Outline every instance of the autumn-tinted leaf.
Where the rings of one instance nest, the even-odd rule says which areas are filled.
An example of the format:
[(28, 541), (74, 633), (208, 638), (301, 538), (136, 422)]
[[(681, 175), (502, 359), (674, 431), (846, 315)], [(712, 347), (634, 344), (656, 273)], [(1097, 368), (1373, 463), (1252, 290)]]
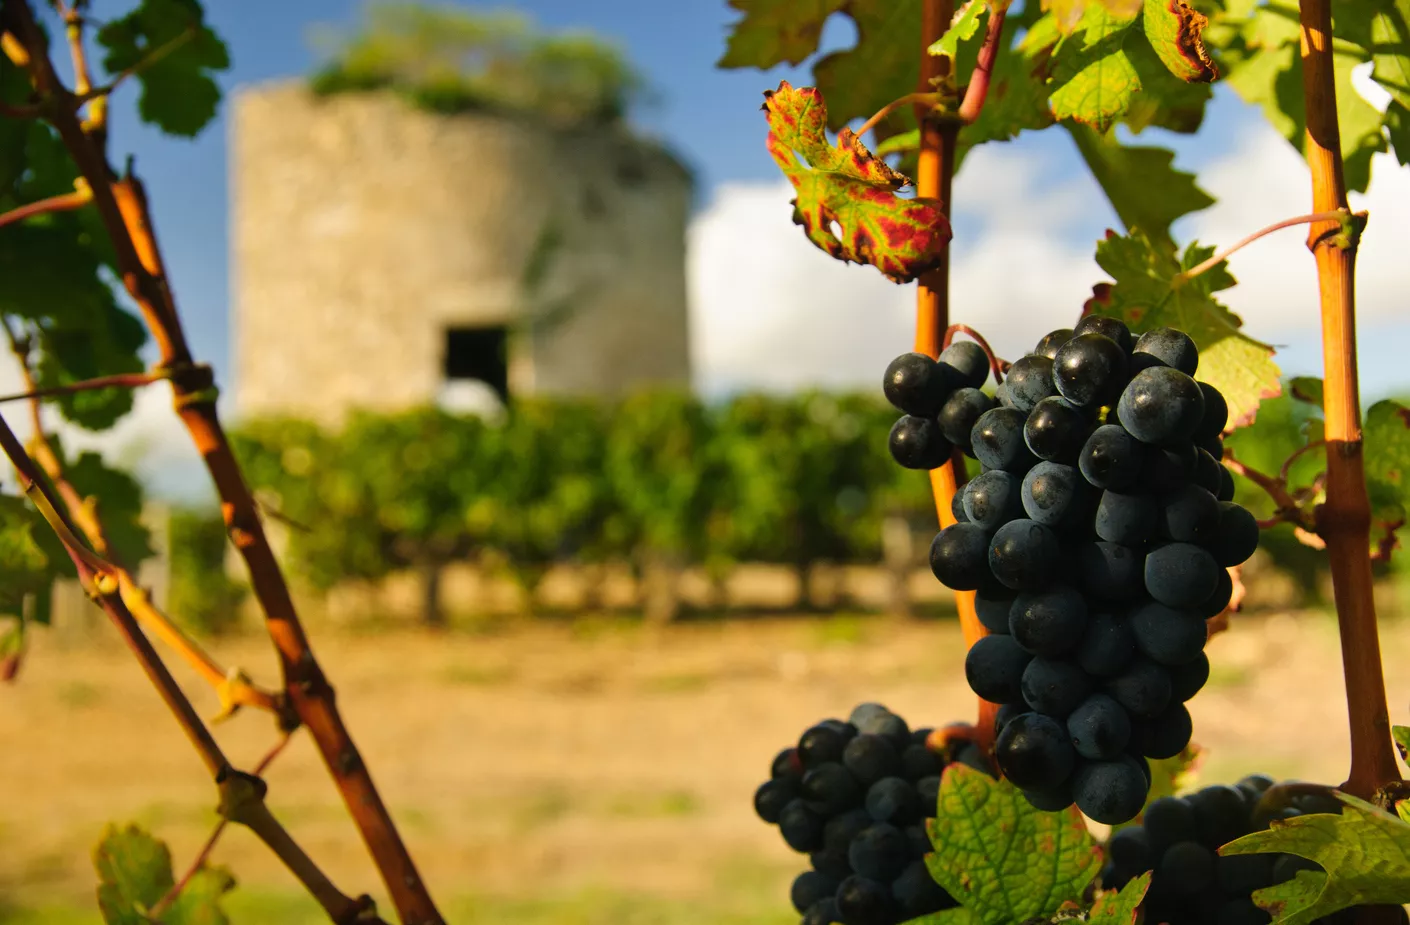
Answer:
[(816, 51), (823, 25), (827, 18), (845, 5), (846, 0), (730, 0), (729, 6), (745, 14), (732, 25), (726, 52), (716, 65), (722, 68), (752, 67), (766, 70), (783, 63), (798, 65)]
[(926, 824), (936, 851), (925, 858), (934, 879), (984, 925), (1008, 925), (1055, 913), (1065, 902), (1077, 900), (1096, 874), (1101, 862), (1101, 853), (1087, 829), (1081, 813), (1074, 807), (1055, 813), (1039, 812), (1008, 780), (997, 781), (983, 773), (960, 764), (951, 764), (944, 770), (938, 804), (938, 816)]
[(97, 32), (97, 40), (108, 50), (102, 64), (112, 74), (137, 67), (135, 78), (142, 86), (137, 109), (142, 119), (173, 135), (194, 137), (215, 115), (222, 94), (212, 75), (229, 67), (229, 56), (223, 41), (204, 23), (201, 5), (195, 0), (143, 0), (139, 6), (121, 18), (110, 20)]
[(973, 38), (977, 31), (983, 14), (988, 8), (988, 0), (968, 0), (957, 13), (951, 25), (941, 37), (929, 47), (928, 52), (933, 55), (944, 55), (954, 58), (957, 54), (960, 42)]
[(1171, 224), (1181, 217), (1212, 205), (1215, 200), (1196, 185), (1194, 175), (1173, 168), (1174, 152), (1161, 148), (1122, 145), (1112, 134), (1100, 134), (1080, 124), (1064, 122), (1089, 168), (1127, 229), (1142, 229), (1152, 240), (1173, 244), (1169, 231)]
[(1122, 47), (1136, 19), (1118, 17), (1098, 2), (1087, 5), (1077, 29), (1060, 43), (1053, 56), (1050, 101), (1053, 113), (1059, 119), (1072, 118), (1104, 132), (1124, 114), (1132, 98), (1141, 88), (1140, 76)]
[[(97, 892), (100, 911), (107, 925), (152, 925), (152, 920), (147, 914), (174, 885), (171, 856), (166, 844), (133, 824), (121, 829), (110, 825), (94, 852), (94, 863), (100, 881)], [(182, 892), (161, 916), (161, 925), (228, 925), (228, 920), (219, 907), (218, 901), (235, 883), (226, 870), (203, 868), (187, 883)]]
[(1203, 33), (1208, 19), (1182, 0), (1145, 0), (1143, 20), (1145, 35), (1160, 58), (1173, 75), (1185, 81), (1206, 83), (1215, 80), (1218, 75), (1217, 69), (1204, 43)]
[(1107, 893), (1101, 896), (1093, 907), (1087, 919), (1088, 925), (1136, 925), (1140, 911), (1140, 905), (1149, 887), (1152, 874), (1149, 870), (1127, 882), (1119, 892)]
[(1300, 871), (1294, 880), (1254, 892), (1253, 900), (1272, 914), (1276, 925), (1309, 925), (1321, 917), (1354, 905), (1410, 903), (1410, 824), (1350, 795), (1336, 794), (1345, 805), (1341, 814), (1315, 814), (1274, 821), (1270, 830), (1250, 834), (1220, 848), (1221, 856), (1281, 852), (1313, 860), (1323, 871)]
[(871, 264), (893, 281), (907, 282), (936, 265), (950, 238), (950, 228), (939, 203), (929, 199), (902, 199), (894, 193), (909, 181), (869, 152), (861, 140), (844, 127), (835, 146), (826, 137), (827, 108), (817, 88), (795, 88), (783, 81), (778, 90), (767, 94), (765, 108), (770, 126), (768, 149), (796, 190), (795, 216), (815, 245), (840, 260)]
[(1166, 325), (1188, 333), (1201, 351), (1197, 378), (1217, 387), (1228, 401), (1230, 427), (1251, 422), (1261, 400), (1280, 394), (1278, 370), (1272, 360), (1273, 348), (1241, 332), (1241, 320), (1215, 299), (1213, 294), (1235, 284), (1223, 264), (1177, 286), (1176, 275), (1213, 255), (1213, 249), (1191, 244), (1181, 258), (1171, 244), (1154, 243), (1142, 232), (1123, 237), (1111, 232), (1097, 246), (1096, 261), (1116, 281), (1107, 293), (1108, 301), (1096, 310), (1122, 319), (1138, 332)]

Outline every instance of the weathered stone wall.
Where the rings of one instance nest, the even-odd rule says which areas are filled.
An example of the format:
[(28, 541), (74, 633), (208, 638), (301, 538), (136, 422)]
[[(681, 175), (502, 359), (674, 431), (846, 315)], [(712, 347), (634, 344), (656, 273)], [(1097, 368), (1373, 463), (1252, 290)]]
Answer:
[[(276, 84), (239, 91), (233, 102), (231, 169), (233, 327), (238, 413), (297, 413), (335, 421), (350, 407), (393, 408), (434, 400), (442, 384), (443, 329), (449, 325), (516, 324), (510, 359), (511, 390), (523, 394), (617, 394), (646, 382), (690, 382), (684, 252), (691, 183), (684, 169), (663, 150), (614, 129), (563, 131), (515, 117), (486, 114), (442, 116), (419, 111), (387, 93), (316, 98), (299, 84)], [(525, 270), (549, 227), (557, 240), (539, 285), (525, 287)]]

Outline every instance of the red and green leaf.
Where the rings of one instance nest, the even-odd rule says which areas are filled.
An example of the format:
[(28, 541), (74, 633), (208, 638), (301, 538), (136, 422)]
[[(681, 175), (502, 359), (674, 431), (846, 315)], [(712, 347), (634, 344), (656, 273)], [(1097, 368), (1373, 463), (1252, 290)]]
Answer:
[(766, 93), (765, 109), (770, 127), (767, 143), (769, 151), (796, 190), (794, 221), (802, 225), (813, 244), (840, 260), (870, 264), (895, 282), (908, 282), (936, 266), (951, 237), (951, 229), (938, 200), (900, 197), (895, 193), (910, 181), (870, 152), (856, 135), (844, 128), (833, 145), (826, 136), (827, 109), (822, 96), (816, 88), (794, 88), (784, 80), (776, 91)]
[(1145, 0), (1143, 22), (1146, 36), (1163, 63), (1177, 77), (1190, 83), (1206, 83), (1217, 79), (1218, 71), (1204, 43), (1203, 33), (1208, 22), (1207, 17), (1195, 10), (1182, 0)]

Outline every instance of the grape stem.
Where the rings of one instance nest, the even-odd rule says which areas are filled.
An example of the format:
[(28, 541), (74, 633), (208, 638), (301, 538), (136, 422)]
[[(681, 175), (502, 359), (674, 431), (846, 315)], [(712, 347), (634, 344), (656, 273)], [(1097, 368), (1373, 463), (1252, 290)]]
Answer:
[[(916, 182), (917, 196), (937, 199), (947, 220), (951, 211), (951, 194), (960, 123), (953, 119), (941, 119), (929, 108), (917, 105), (915, 113), (921, 131)], [(949, 249), (944, 249), (936, 268), (920, 277), (917, 288), (917, 314), (914, 351), (938, 358), (944, 333), (949, 325)], [(922, 6), (919, 93), (953, 90), (952, 61), (946, 56), (929, 55), (928, 50), (946, 31), (954, 15), (954, 0), (925, 0)], [(949, 463), (929, 472), (938, 521), (942, 529), (955, 523), (951, 500), (966, 478), (964, 456), (955, 449)], [(973, 591), (956, 591), (955, 601), (967, 649), (987, 633), (976, 613)], [(976, 725), (979, 746), (987, 752), (991, 749), (998, 706), (980, 699)]]
[[(1351, 745), (1350, 770), (1342, 789), (1368, 801), (1387, 784), (1400, 778), (1391, 737), (1373, 591), (1370, 552), (1371, 509), (1365, 481), (1355, 325), (1354, 270), (1359, 235), (1366, 215), (1350, 216), (1342, 161), (1333, 52), (1331, 0), (1300, 0), (1299, 13), (1303, 92), (1306, 112), (1304, 153), (1311, 172), (1313, 214), (1337, 216), (1311, 224), (1307, 243), (1317, 265), (1322, 326), (1324, 435), (1327, 445), (1326, 501), (1316, 510), (1317, 533), (1326, 541), (1339, 626)], [(1358, 922), (1369, 923), (1379, 919), (1375, 909), (1358, 914)]]
[(1323, 448), (1327, 445), (1325, 440), (1319, 439), (1310, 442), (1294, 451), (1284, 462), (1280, 468), (1278, 478), (1286, 487), (1291, 467), (1298, 459), (1308, 452), (1317, 449)]
[(979, 51), (977, 61), (957, 114), (965, 124), (972, 124), (977, 120), (986, 102), (993, 71), (1001, 43), (1008, 3), (992, 3), (984, 41)]
[(25, 204), (0, 214), (0, 227), (11, 225), (35, 216), (79, 209), (93, 201), (93, 193), (81, 180), (74, 192), (56, 195), (34, 202)]
[(1354, 217), (1348, 209), (1337, 209), (1289, 218), (1272, 224), (1252, 233), (1238, 242), (1188, 270), (1175, 275), (1172, 280), (1172, 286), (1179, 286), (1213, 268), (1244, 247), (1269, 234), (1285, 228), (1303, 224), (1330, 221), (1344, 222), (1349, 224)]
[(888, 116), (898, 109), (908, 104), (923, 105), (929, 107), (936, 107), (943, 101), (940, 93), (930, 92), (914, 92), (905, 95), (889, 103), (866, 120), (857, 130), (855, 134), (858, 138), (863, 137)]
[(1289, 523), (1315, 533), (1315, 521), (1299, 504), (1287, 489), (1285, 472), (1276, 477), (1268, 475), (1236, 459), (1232, 448), (1226, 447), (1224, 451), (1223, 462), (1234, 474), (1242, 476), (1265, 491), (1273, 501), (1276, 507), (1275, 516), (1268, 520), (1260, 520), (1259, 524), (1262, 529), (1281, 523)]
[(67, 394), (110, 388), (136, 388), (169, 379), (171, 374), (167, 369), (153, 372), (118, 374), (100, 377), (48, 388), (32, 388), (24, 392), (0, 396), (0, 404), (23, 400), (33, 400)]
[(947, 327), (941, 345), (942, 350), (950, 346), (956, 333), (963, 333), (975, 341), (984, 351), (989, 360), (991, 371), (997, 384), (1001, 384), (1003, 380), (1003, 374), (1007, 372), (1011, 364), (1007, 361), (998, 358), (986, 339), (976, 331), (967, 325), (961, 324), (953, 324)]

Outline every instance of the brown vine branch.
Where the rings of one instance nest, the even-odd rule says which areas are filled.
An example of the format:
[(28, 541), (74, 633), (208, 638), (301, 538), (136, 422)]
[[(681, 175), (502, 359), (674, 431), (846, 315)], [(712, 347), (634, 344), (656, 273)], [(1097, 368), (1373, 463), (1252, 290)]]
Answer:
[[(94, 191), (94, 203), (110, 239), (120, 278), (139, 308), (161, 355), (160, 367), (173, 369), (172, 382), (175, 406), (215, 484), (231, 539), (245, 561), (254, 593), (266, 617), (266, 627), (278, 654), (288, 703), (309, 730), (405, 925), (444, 925), (441, 917), (336, 707), (335, 694), (312, 651), (277, 560), (265, 534), (253, 498), (217, 415), (215, 382), (208, 367), (195, 366), (168, 283), (141, 182), (131, 174), (118, 178), (100, 146), (83, 131), (72, 106), (55, 106), (50, 118), (71, 157)], [(71, 101), (74, 97), (59, 81), (28, 0), (4, 0), (5, 27), (17, 35), (27, 56), (30, 78), (41, 97)]]
[(64, 385), (45, 388), (28, 387), (24, 392), (0, 396), (0, 404), (23, 400), (35, 400), (59, 395), (111, 388), (137, 388), (169, 379), (171, 373), (161, 370), (153, 372), (118, 374), (90, 379)]
[[(1372, 584), (1370, 553), (1371, 512), (1365, 481), (1355, 327), (1354, 273), (1357, 238), (1341, 221), (1315, 222), (1309, 230), (1308, 245), (1314, 255), (1318, 272), (1324, 363), (1323, 403), (1327, 449), (1326, 501), (1317, 509), (1317, 532), (1326, 541), (1339, 623), (1351, 742), (1350, 772), (1343, 789), (1363, 799), (1371, 799), (1385, 784), (1400, 779), (1391, 738)], [(1313, 213), (1349, 212), (1344, 179), (1332, 47), (1331, 0), (1302, 0), (1299, 11), (1303, 88), (1306, 114), (1304, 150), (1312, 178)]]
[(1172, 286), (1178, 286), (1189, 280), (1194, 278), (1211, 269), (1242, 248), (1273, 232), (1296, 225), (1330, 221), (1348, 221), (1352, 216), (1348, 209), (1337, 209), (1289, 218), (1272, 224), (1252, 233), (1236, 243), (1197, 265), (1176, 275), (1172, 280)]
[(976, 65), (957, 113), (960, 119), (966, 124), (971, 124), (977, 120), (985, 105), (994, 67), (1001, 46), (1008, 2), (992, 4), (985, 37), (978, 54)]
[(984, 351), (989, 361), (991, 371), (997, 384), (1002, 384), (1003, 376), (1011, 365), (1008, 361), (1000, 359), (984, 337), (967, 325), (961, 324), (952, 324), (947, 327), (941, 346), (942, 350), (951, 344), (956, 333), (961, 333), (965, 334), (975, 341)]
[(93, 195), (87, 184), (80, 180), (75, 192), (56, 195), (48, 198), (16, 207), (4, 213), (0, 213), (0, 228), (20, 222), (35, 216), (79, 209), (93, 201)]
[(1223, 458), (1224, 465), (1232, 472), (1247, 479), (1265, 492), (1275, 504), (1275, 517), (1266, 521), (1259, 521), (1260, 527), (1264, 528), (1281, 523), (1289, 523), (1310, 531), (1316, 529), (1313, 520), (1300, 506), (1287, 489), (1285, 476), (1270, 476), (1245, 464), (1236, 458), (1232, 448), (1225, 447)]

